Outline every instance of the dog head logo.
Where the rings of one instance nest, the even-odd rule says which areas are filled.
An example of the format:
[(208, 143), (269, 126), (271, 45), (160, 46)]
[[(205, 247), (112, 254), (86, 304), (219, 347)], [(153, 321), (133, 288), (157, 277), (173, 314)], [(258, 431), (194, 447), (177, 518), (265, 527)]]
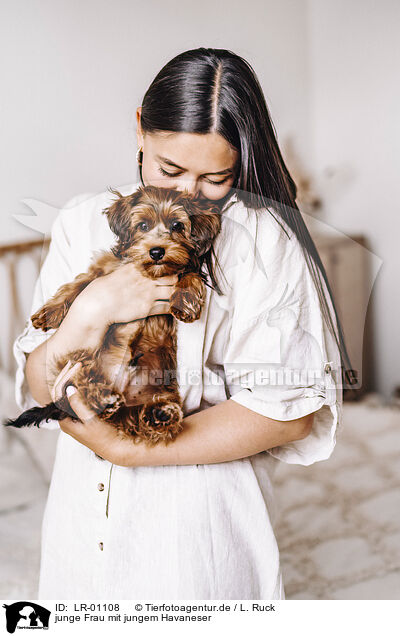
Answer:
[(9, 605), (2, 604), (6, 611), (6, 625), (8, 633), (13, 634), (17, 628), (22, 629), (48, 629), (49, 619), (51, 612), (47, 609), (30, 601), (21, 601)]

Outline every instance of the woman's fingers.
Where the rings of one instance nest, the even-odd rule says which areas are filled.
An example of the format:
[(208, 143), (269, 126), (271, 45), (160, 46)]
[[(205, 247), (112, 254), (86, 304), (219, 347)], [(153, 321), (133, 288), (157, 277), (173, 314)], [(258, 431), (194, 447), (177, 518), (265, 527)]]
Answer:
[(177, 275), (170, 275), (161, 277), (155, 281), (155, 289), (157, 296), (154, 301), (154, 303), (148, 315), (170, 314), (170, 298), (176, 290), (175, 286), (179, 279)]
[[(154, 300), (155, 303), (165, 302), (169, 301), (172, 295), (176, 290), (175, 286), (178, 281), (177, 276), (168, 278), (172, 278), (177, 279), (169, 284), (156, 284), (154, 291), (156, 296)], [(168, 277), (163, 277), (162, 281), (163, 280)], [(166, 312), (161, 312), (164, 313)]]
[(168, 300), (171, 296), (176, 290), (175, 286), (157, 286), (155, 290), (155, 301), (159, 301)]
[(71, 367), (72, 363), (70, 359), (65, 366), (63, 368), (59, 374), (54, 382), (54, 384), (59, 381), (63, 378)]
[(82, 423), (87, 423), (96, 421), (97, 416), (96, 412), (89, 408), (85, 402), (81, 399), (75, 387), (69, 384), (66, 389), (66, 395), (71, 406), (74, 412)]
[(175, 285), (178, 281), (178, 276), (176, 275), (168, 275), (170, 276), (165, 276), (161, 277), (156, 280), (156, 286), (162, 287), (163, 286), (168, 286)]
[(148, 315), (152, 315), (167, 314), (171, 313), (170, 310), (170, 305), (169, 301), (167, 302), (159, 301), (154, 304), (150, 311)]
[(51, 391), (52, 401), (55, 402), (59, 400), (63, 397), (65, 387), (68, 382), (73, 379), (75, 374), (81, 365), (80, 361), (71, 367), (71, 361), (69, 361), (64, 367), (60, 373), (57, 377), (55, 381)]
[(71, 361), (69, 360), (55, 379), (50, 391), (53, 403), (54, 402), (56, 402), (59, 398), (59, 387), (60, 383), (68, 371), (71, 366)]

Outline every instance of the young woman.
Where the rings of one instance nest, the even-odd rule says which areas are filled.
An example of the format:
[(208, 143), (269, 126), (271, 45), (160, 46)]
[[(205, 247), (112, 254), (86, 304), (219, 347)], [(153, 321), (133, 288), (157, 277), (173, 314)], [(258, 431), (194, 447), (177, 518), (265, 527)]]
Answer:
[[(281, 156), (260, 85), (249, 63), (228, 50), (199, 48), (182, 53), (170, 61), (154, 79), (137, 111), (140, 181), (119, 190), (128, 195), (141, 184), (184, 189), (222, 204), (222, 230), (215, 242), (210, 272), (214, 270), (222, 291), (208, 288), (206, 305), (199, 320), (190, 324), (178, 323), (178, 364), (185, 415), (183, 432), (172, 444), (150, 447), (119, 436), (113, 428), (99, 420), (71, 389), (69, 400), (80, 421), (62, 420), (55, 462), (43, 523), (39, 599), (66, 599), (283, 599), (284, 595), (278, 549), (273, 530), (274, 510), (271, 475), (278, 460), (306, 465), (330, 457), (341, 413), (343, 360), (348, 358), (323, 266), (295, 202), (296, 189)], [(13, 348), (18, 361), (17, 398), (22, 409), (57, 398), (67, 382), (71, 383), (76, 369), (68, 364), (51, 386), (45, 371), (54, 355), (100, 343), (110, 324), (140, 319), (152, 314), (166, 313), (176, 276), (153, 281), (144, 277), (130, 264), (94, 281), (78, 296), (60, 327), (45, 334), (32, 328), (30, 321)], [(102, 212), (113, 198), (108, 192), (92, 197), (78, 197), (54, 221), (50, 249), (35, 289), (32, 313), (54, 294), (58, 287), (87, 269), (94, 250), (111, 248), (115, 239)]]

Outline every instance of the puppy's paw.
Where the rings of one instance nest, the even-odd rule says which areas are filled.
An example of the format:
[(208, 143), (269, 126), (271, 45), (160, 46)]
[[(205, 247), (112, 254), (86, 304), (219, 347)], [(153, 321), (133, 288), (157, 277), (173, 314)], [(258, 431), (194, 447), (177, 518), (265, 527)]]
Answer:
[(182, 429), (183, 412), (179, 404), (172, 402), (160, 401), (158, 402), (149, 404), (143, 407), (139, 415), (139, 422), (138, 435), (151, 444), (154, 444), (161, 440), (173, 440)]
[(89, 389), (86, 394), (86, 403), (94, 410), (95, 410), (100, 417), (107, 420), (113, 417), (125, 404), (125, 402), (122, 395), (103, 388), (99, 389), (96, 385), (89, 385)]
[(60, 306), (51, 308), (44, 306), (31, 316), (32, 325), (37, 329), (41, 329), (43, 331), (48, 331), (49, 329), (58, 328), (63, 320), (65, 316), (65, 310), (64, 306)]
[(177, 289), (172, 295), (170, 299), (170, 310), (173, 316), (180, 321), (188, 323), (193, 322), (199, 319), (204, 301), (202, 296), (190, 289)]
[(102, 408), (103, 417), (106, 419), (111, 417), (125, 405), (125, 403), (121, 396), (114, 394), (112, 394), (109, 398), (104, 400), (101, 408)]

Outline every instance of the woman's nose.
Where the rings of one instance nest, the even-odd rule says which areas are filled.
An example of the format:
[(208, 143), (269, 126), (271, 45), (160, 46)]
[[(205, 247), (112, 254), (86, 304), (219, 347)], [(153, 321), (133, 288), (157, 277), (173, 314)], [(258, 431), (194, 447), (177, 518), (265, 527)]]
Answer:
[(178, 181), (177, 184), (176, 189), (181, 192), (186, 192), (189, 194), (194, 195), (198, 192), (199, 188), (198, 183), (194, 180), (181, 180), (183, 181)]

